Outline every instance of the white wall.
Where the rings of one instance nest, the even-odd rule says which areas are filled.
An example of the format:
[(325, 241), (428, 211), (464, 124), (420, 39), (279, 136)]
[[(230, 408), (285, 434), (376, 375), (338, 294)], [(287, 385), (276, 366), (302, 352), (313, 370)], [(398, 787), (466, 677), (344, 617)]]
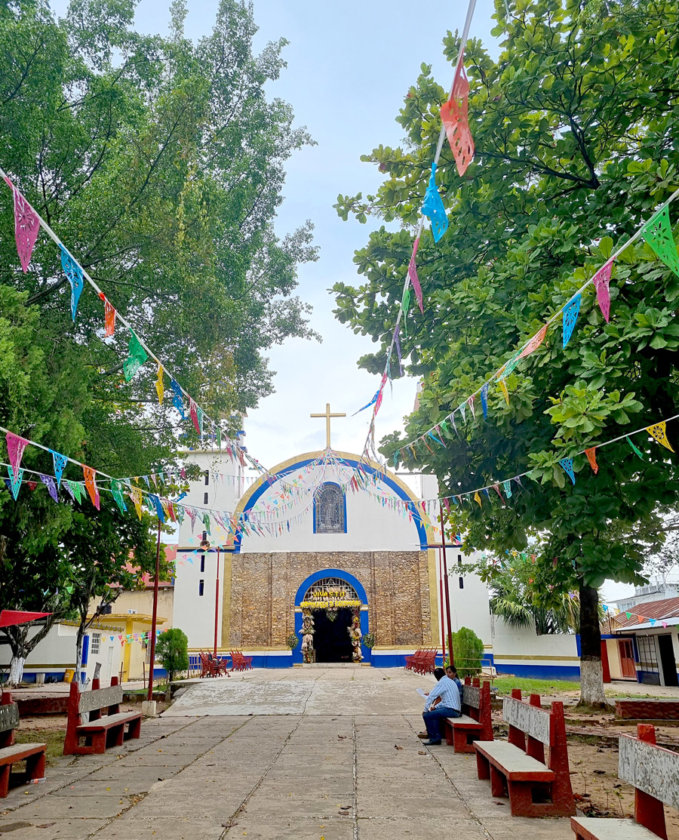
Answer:
[[(181, 628), (187, 634), (190, 648), (200, 647), (212, 649), (214, 638), (216, 576), (217, 568), (217, 552), (214, 548), (206, 552), (178, 548), (177, 558), (172, 626)], [(220, 550), (220, 584), (217, 647), (221, 645), (222, 594), (224, 575), (224, 552)], [(201, 573), (201, 559), (205, 557), (204, 571)], [(199, 596), (201, 580), (203, 584), (203, 595)]]
[[(473, 630), (484, 643), (484, 647), (490, 648), (492, 641), (488, 590), (486, 585), (476, 574), (468, 573), (461, 575), (457, 572), (457, 566), (476, 562), (480, 553), (476, 552), (469, 555), (464, 554), (461, 549), (448, 548), (446, 554), (448, 573), (448, 583), (452, 631), (455, 632), (463, 626)], [(440, 573), (440, 565), (437, 569)]]
[(552, 634), (538, 635), (532, 627), (513, 627), (497, 616), (491, 616), (491, 625), (493, 633), (493, 653), (498, 666), (508, 667), (512, 665), (522, 666), (533, 665), (559, 667), (579, 667), (575, 634)]

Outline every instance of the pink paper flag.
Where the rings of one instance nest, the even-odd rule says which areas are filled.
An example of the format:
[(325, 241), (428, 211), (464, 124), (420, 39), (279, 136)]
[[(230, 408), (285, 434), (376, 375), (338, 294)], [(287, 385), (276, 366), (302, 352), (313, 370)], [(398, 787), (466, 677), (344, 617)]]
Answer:
[(467, 400), (467, 403), (471, 410), (473, 416), (475, 419), (475, 410), (474, 401), (475, 397), (473, 393)]
[(414, 290), (420, 311), (423, 313), (423, 295), (417, 272), (416, 263), (416, 256), (419, 245), (419, 237), (417, 237), (414, 242), (413, 249), (408, 268), (408, 272), (411, 284)]
[(197, 411), (197, 406), (194, 400), (190, 397), (190, 415), (194, 425), (194, 426), (199, 435), (201, 432)]
[(597, 301), (606, 322), (609, 322), (610, 308), (610, 301), (609, 284), (611, 276), (612, 260), (603, 266), (593, 277), (592, 279), (596, 289)]
[(13, 185), (9, 178), (4, 178), (13, 191), (15, 222), (15, 238), (18, 252), (23, 272), (27, 271), (40, 227), (39, 217), (32, 207), (17, 188)]
[(10, 432), (6, 432), (6, 440), (9, 459), (15, 474), (17, 473), (19, 468), (25, 447), (31, 442)]

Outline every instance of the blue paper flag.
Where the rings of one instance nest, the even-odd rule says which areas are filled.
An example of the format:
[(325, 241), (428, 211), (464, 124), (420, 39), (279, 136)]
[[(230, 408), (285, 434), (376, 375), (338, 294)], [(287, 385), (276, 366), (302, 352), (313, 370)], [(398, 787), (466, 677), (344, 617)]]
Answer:
[(71, 312), (73, 321), (75, 321), (79, 299), (83, 288), (83, 274), (82, 269), (79, 265), (69, 254), (61, 243), (60, 246), (62, 267), (71, 285)]
[(171, 388), (173, 392), (173, 404), (179, 411), (183, 420), (185, 419), (183, 393), (179, 383), (173, 379), (171, 381)]
[(153, 504), (155, 508), (155, 513), (162, 524), (165, 520), (165, 515), (162, 504), (158, 496), (154, 494), (149, 494), (149, 497)]
[(24, 468), (19, 468), (15, 475), (12, 465), (8, 465), (9, 478), (9, 482), (8, 486), (15, 501), (17, 500), (21, 487), (22, 480), (24, 472)]
[(580, 309), (581, 299), (581, 295), (578, 293), (567, 305), (563, 311), (563, 349), (567, 346), (575, 327)]
[(364, 410), (376, 403), (378, 398), (380, 394), (380, 388), (369, 402), (369, 403), (364, 406), (356, 411), (352, 416), (354, 416)]
[(511, 479), (510, 479), (503, 481), (503, 487), (507, 498), (511, 498), (512, 494), (511, 483)]
[(575, 477), (573, 469), (573, 460), (569, 458), (565, 458), (558, 461), (571, 480), (573, 485), (576, 483)]
[(60, 487), (63, 471), (68, 461), (67, 457), (53, 450), (49, 450), (52, 455), (53, 459), (54, 474), (56, 479), (57, 488)]
[(435, 175), (436, 169), (436, 163), (432, 163), (432, 170), (429, 183), (425, 195), (421, 211), (425, 215), (430, 219), (431, 223), (432, 232), (435, 242), (439, 241), (445, 233), (448, 227), (448, 222), (444, 205), (437, 188)]
[(488, 389), (488, 383), (485, 383), (482, 387), (480, 392), (480, 396), (483, 414), (484, 418), (487, 419), (488, 413), (488, 405), (487, 401)]
[(52, 476), (40, 474), (40, 479), (46, 486), (50, 496), (55, 502), (59, 502), (55, 480)]
[(437, 443), (445, 449), (445, 445), (442, 440), (441, 440), (431, 431), (427, 431), (427, 435)]

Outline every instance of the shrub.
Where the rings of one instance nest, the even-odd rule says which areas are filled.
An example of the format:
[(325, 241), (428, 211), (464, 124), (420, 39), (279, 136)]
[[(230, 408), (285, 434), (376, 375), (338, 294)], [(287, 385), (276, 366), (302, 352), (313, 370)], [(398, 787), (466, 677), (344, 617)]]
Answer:
[(293, 650), (298, 646), (299, 642), (299, 637), (295, 634), (289, 634), (286, 639), (286, 645), (291, 649), (289, 650)]
[(462, 626), (460, 630), (452, 634), (453, 642), (453, 649), (455, 665), (460, 676), (469, 676), (480, 672), (484, 648), (482, 640), (470, 629)]
[(189, 666), (188, 647), (188, 639), (185, 633), (179, 628), (170, 628), (158, 637), (156, 648), (156, 655), (166, 670), (170, 681), (172, 681), (175, 673), (187, 670)]

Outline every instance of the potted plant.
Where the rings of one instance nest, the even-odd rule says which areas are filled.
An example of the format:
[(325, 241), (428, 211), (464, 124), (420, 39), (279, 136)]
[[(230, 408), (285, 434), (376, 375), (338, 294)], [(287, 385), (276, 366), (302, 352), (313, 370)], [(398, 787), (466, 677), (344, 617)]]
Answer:
[(375, 644), (375, 637), (373, 633), (368, 633), (363, 635), (362, 640), (362, 644), (368, 651), (369, 656), (365, 659), (371, 659), (371, 651)]
[(296, 634), (291, 634), (286, 637), (286, 644), (292, 652), (298, 645), (300, 640)]

